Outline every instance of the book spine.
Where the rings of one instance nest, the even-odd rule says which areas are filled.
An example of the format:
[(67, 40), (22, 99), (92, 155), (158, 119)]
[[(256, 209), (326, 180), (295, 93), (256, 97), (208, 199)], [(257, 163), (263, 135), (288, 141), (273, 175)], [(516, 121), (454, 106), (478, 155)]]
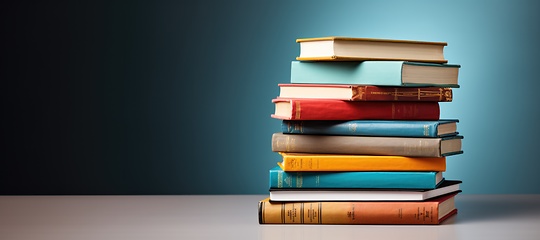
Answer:
[(319, 121), (313, 120), (309, 121), (293, 120), (283, 120), (281, 127), (282, 129), (282, 133), (291, 134), (309, 134), (332, 135), (365, 136), (382, 136), (413, 137), (437, 137), (438, 135), (437, 130), (438, 122), (420, 121), (377, 121), (361, 120), (357, 121), (353, 120), (349, 121)]
[(298, 154), (290, 155), (282, 152), (283, 161), (279, 166), (285, 171), (371, 171), (440, 171), (444, 172), (446, 169), (446, 157), (434, 158), (417, 158), (397, 156), (341, 155), (306, 155)]
[[(287, 99), (291, 105), (292, 111), (289, 120), (359, 120), (363, 119), (368, 120), (438, 120), (440, 113), (439, 102), (364, 102), (352, 101), (330, 100)], [(273, 115), (274, 118), (280, 118)]]
[(269, 187), (274, 188), (364, 188), (397, 189), (434, 189), (437, 183), (436, 176), (436, 172), (362, 172), (358, 171), (350, 172), (286, 172), (279, 168), (269, 169)]
[(292, 134), (274, 133), (272, 137), (272, 151), (277, 152), (321, 153), (330, 154), (347, 154), (370, 155), (400, 156), (417, 157), (442, 157), (440, 149), (441, 138), (417, 138), (395, 137), (352, 136), (316, 135)]
[(357, 86), (352, 88), (353, 92), (353, 96), (351, 100), (356, 101), (425, 101), (448, 102), (452, 102), (452, 88), (436, 87), (389, 87), (367, 86)]
[(402, 79), (402, 71), (403, 61), (365, 61), (361, 62), (355, 61), (334, 62), (322, 61), (305, 62), (301, 61), (292, 61), (291, 66), (291, 74), (290, 83), (307, 83), (330, 84), (352, 84), (367, 85), (390, 86), (403, 86)]
[[(264, 224), (439, 224), (439, 204), (436, 202), (280, 202), (260, 201), (258, 211), (259, 219), (259, 223)], [(449, 216), (458, 211), (455, 209)]]

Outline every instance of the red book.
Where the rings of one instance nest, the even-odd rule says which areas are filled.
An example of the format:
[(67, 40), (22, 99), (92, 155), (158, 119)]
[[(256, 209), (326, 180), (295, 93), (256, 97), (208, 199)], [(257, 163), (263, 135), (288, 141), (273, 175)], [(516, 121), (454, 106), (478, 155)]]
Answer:
[(277, 119), (292, 120), (438, 120), (440, 116), (439, 102), (405, 101), (347, 101), (328, 99), (291, 99), (277, 98), (272, 100), (275, 105), (275, 113), (270, 116)]
[(280, 94), (278, 98), (308, 98), (331, 99), (354, 101), (427, 101), (448, 102), (452, 102), (452, 88), (442, 87), (397, 87), (383, 86), (361, 85), (331, 84), (302, 84), (284, 83), (278, 85), (280, 89)]

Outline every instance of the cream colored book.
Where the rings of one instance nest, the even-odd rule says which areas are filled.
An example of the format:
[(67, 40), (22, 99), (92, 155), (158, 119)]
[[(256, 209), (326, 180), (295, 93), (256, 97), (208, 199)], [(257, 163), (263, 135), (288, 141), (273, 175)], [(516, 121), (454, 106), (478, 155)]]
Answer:
[(296, 42), (300, 44), (300, 54), (296, 59), (300, 61), (347, 61), (370, 60), (393, 60), (423, 62), (440, 63), (448, 63), (444, 56), (444, 48), (448, 44), (445, 42), (388, 39), (329, 36), (330, 37), (302, 38), (297, 39)]

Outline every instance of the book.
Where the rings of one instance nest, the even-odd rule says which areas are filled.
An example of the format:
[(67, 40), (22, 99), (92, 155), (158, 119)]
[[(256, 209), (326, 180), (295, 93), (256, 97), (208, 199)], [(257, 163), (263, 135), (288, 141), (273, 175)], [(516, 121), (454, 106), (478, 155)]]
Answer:
[(440, 157), (454, 155), (463, 153), (462, 148), (462, 142), (463, 136), (459, 135), (441, 138), (422, 138), (400, 137), (359, 136), (312, 135), (298, 134), (285, 134), (277, 132), (272, 135), (272, 151), (279, 152), (312, 153), (339, 154), (376, 155), (402, 156), (417, 157)]
[(455, 203), (455, 196), (459, 193), (452, 193), (424, 201), (312, 201), (290, 202), (270, 201), (269, 197), (259, 201), (258, 206), (258, 215), (260, 224), (357, 224), (440, 224), (451, 216), (457, 213), (457, 209)]
[(306, 38), (299, 38), (295, 41), (299, 43), (300, 49), (299, 56), (295, 59), (305, 61), (346, 61), (385, 60), (402, 60), (424, 62), (446, 63), (447, 61), (444, 57), (444, 48), (448, 44), (444, 42), (389, 39), (367, 38), (360, 38), (333, 36), (328, 37)]
[(270, 201), (355, 201), (424, 201), (436, 197), (456, 192), (461, 192), (460, 188), (461, 180), (443, 180), (435, 189), (425, 190), (386, 189), (270, 189)]
[(285, 120), (438, 120), (440, 116), (440, 108), (438, 102), (399, 102), (383, 101), (379, 102), (347, 101), (328, 99), (291, 99), (277, 98), (272, 100), (275, 106), (275, 111), (270, 117)]
[(456, 135), (458, 134), (457, 127), (458, 119), (442, 119), (433, 121), (391, 120), (360, 120), (338, 121), (322, 121), (312, 120), (308, 121), (294, 120), (282, 120), (281, 129), (283, 133), (292, 134), (309, 134), (332, 135), (367, 136), (379, 136), (418, 137), (442, 137)]
[(382, 171), (366, 171), (332, 172), (287, 172), (277, 166), (269, 170), (269, 189), (292, 188), (321, 189), (330, 188), (367, 188), (390, 189), (434, 189), (443, 179), (443, 172), (412, 171), (408, 172), (400, 171), (396, 172)]
[(334, 99), (350, 101), (427, 101), (448, 102), (452, 102), (452, 88), (440, 87), (397, 87), (383, 86), (361, 85), (339, 84), (314, 84), (304, 83), (298, 84), (286, 83), (277, 84), (280, 90), (278, 98), (307, 98), (330, 99)]
[(374, 61), (352, 62), (312, 62), (292, 61), (291, 66), (291, 70), (290, 83), (329, 84), (375, 85), (376, 86), (397, 86), (401, 87), (406, 86), (432, 86), (458, 88), (458, 77), (460, 65), (454, 64), (436, 64), (401, 61)]
[(288, 153), (284, 152), (279, 152), (282, 157), (282, 161), (277, 163), (283, 171), (302, 171), (306, 172), (319, 171), (327, 172), (326, 171), (446, 171), (446, 157), (417, 157), (395, 156), (373, 155), (353, 155), (331, 154)]

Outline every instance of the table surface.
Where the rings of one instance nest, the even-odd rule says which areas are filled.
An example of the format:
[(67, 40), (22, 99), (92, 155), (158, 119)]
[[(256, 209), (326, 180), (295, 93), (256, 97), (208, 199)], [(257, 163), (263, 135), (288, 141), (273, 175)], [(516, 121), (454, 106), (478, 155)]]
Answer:
[(267, 195), (190, 195), (156, 196), (0, 196), (0, 239), (70, 239), (74, 240), (87, 239), (242, 239), (330, 239), (334, 240), (343, 239), (412, 239), (417, 240), (430, 239), (513, 239), (517, 240), (540, 239), (540, 195), (470, 195), (461, 193), (455, 198), (459, 213), (440, 225), (259, 225), (258, 220), (257, 203)]

